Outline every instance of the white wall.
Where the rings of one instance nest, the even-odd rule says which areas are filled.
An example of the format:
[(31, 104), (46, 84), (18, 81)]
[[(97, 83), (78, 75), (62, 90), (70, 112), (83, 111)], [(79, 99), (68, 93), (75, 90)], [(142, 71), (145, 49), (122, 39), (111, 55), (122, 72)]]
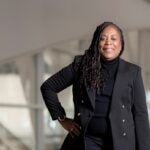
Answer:
[(114, 1), (106, 0), (93, 0), (95, 1), (87, 0), (77, 0), (73, 1), (67, 0), (7, 0), (0, 0), (0, 61), (6, 60), (30, 51), (34, 52), (34, 51), (55, 43), (79, 37), (90, 32), (93, 32), (96, 26), (100, 23), (104, 21), (110, 20), (114, 21), (122, 27), (125, 28), (146, 28), (150, 27), (150, 21), (149, 17), (150, 11), (150, 5), (143, 0), (112, 0)]

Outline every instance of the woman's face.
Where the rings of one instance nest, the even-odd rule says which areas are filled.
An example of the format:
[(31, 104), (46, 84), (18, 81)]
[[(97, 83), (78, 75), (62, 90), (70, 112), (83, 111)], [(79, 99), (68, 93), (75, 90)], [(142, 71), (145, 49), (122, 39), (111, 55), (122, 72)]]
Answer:
[(101, 55), (105, 60), (112, 60), (118, 56), (119, 56), (122, 46), (121, 43), (121, 39), (119, 31), (115, 28), (117, 27), (111, 26), (109, 26), (105, 28), (102, 33), (99, 41), (98, 48)]

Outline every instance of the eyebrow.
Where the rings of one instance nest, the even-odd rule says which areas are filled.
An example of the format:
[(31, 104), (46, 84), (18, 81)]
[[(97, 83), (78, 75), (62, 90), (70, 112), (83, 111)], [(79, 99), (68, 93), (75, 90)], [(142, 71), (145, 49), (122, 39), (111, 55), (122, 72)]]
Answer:
[[(110, 36), (119, 36), (117, 34), (113, 34)], [(105, 34), (101, 34), (101, 36), (108, 36)]]

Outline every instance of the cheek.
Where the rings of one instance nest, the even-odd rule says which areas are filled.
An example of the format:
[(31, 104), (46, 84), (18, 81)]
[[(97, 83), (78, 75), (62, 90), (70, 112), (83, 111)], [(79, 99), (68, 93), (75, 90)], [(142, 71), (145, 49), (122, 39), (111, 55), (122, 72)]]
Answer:
[(98, 45), (99, 48), (103, 47), (104, 44), (101, 42), (99, 42)]
[(117, 42), (115, 45), (118, 52), (122, 51), (121, 50), (121, 46), (122, 47), (120, 42)]

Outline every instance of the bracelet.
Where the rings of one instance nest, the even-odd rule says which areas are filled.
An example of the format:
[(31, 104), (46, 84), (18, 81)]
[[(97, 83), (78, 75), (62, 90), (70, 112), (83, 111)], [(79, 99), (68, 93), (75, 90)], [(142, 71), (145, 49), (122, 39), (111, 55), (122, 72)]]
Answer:
[(65, 121), (66, 117), (64, 114), (63, 117), (58, 117), (58, 120), (61, 122)]

